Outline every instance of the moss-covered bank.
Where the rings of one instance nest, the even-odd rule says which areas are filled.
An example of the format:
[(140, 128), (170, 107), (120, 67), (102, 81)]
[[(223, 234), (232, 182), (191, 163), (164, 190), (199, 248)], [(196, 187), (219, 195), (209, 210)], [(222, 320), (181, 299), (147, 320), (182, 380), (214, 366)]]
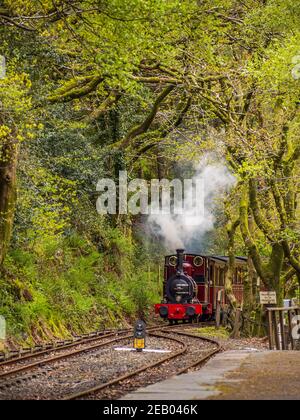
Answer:
[(101, 253), (92, 243), (76, 234), (60, 239), (38, 243), (30, 250), (20, 249), (12, 251), (6, 259), (4, 269), (0, 279), (0, 315), (4, 316), (7, 322), (8, 340), (23, 344), (29, 344), (58, 337), (67, 337), (73, 333), (81, 333), (99, 328), (120, 326), (129, 322), (137, 316), (148, 315), (153, 303), (159, 299), (159, 288), (158, 273), (155, 265), (144, 257), (144, 262), (137, 262), (135, 246), (124, 235), (111, 231), (110, 249)]

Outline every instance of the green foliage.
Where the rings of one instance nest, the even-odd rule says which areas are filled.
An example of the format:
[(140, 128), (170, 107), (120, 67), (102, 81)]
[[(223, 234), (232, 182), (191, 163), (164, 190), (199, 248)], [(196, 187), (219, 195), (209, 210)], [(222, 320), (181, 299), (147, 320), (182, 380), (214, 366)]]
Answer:
[[(70, 332), (80, 333), (94, 329), (118, 325), (135, 318), (136, 314), (146, 311), (159, 299), (156, 273), (147, 272), (147, 267), (142, 270), (132, 264), (130, 271), (128, 262), (133, 256), (129, 253), (125, 253), (124, 244), (127, 240), (114, 240), (113, 248), (123, 255), (122, 264), (126, 260), (126, 271), (120, 272), (120, 265), (116, 271), (111, 268), (111, 256), (99, 253), (92, 244), (76, 233), (62, 240), (57, 239), (51, 243), (48, 238), (44, 242), (40, 241), (38, 251), (32, 252), (17, 250), (12, 252), (6, 260), (5, 267), (5, 272), (0, 281), (0, 314), (6, 318), (8, 327), (8, 333), (29, 344), (33, 340), (64, 336)], [(118, 238), (122, 238), (122, 233), (118, 231)], [(114, 230), (112, 237), (117, 234)]]
[(198, 335), (210, 337), (215, 338), (224, 339), (228, 339), (230, 336), (230, 331), (223, 327), (221, 327), (217, 329), (214, 327), (206, 327), (202, 328), (197, 328), (193, 329), (193, 333), (197, 334)]

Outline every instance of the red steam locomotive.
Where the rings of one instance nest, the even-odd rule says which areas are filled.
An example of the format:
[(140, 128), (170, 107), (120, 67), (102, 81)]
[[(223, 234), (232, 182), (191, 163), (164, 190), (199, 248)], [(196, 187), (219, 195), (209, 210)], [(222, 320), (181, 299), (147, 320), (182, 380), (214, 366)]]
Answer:
[[(162, 303), (155, 305), (155, 313), (172, 323), (180, 321), (188, 322), (208, 320), (214, 317), (218, 300), (223, 307), (227, 302), (225, 290), (225, 278), (228, 267), (228, 257), (216, 256), (206, 256), (184, 253), (184, 249), (177, 249), (177, 255), (165, 256), (164, 289), (164, 297)], [(243, 278), (247, 271), (247, 258), (243, 257), (236, 257), (236, 267), (233, 282), (233, 293), (238, 301), (242, 303), (243, 297)]]

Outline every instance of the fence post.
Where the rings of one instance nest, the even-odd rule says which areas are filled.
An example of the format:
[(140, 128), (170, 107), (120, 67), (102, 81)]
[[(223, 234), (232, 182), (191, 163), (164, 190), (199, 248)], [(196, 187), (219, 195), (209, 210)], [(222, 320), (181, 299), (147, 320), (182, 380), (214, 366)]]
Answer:
[(240, 324), (241, 313), (241, 309), (237, 309), (236, 311), (236, 315), (235, 320), (233, 331), (231, 337), (235, 339), (238, 338), (239, 334)]
[(218, 299), (217, 303), (216, 314), (216, 328), (219, 328), (220, 327), (221, 315), (221, 303)]
[(294, 349), (294, 342), (292, 334), (292, 318), (291, 311), (288, 311), (288, 316), (289, 332), (289, 338), (291, 343), (291, 347), (293, 351)]
[(280, 344), (278, 332), (278, 325), (277, 318), (275, 310), (273, 310), (272, 313), (272, 319), (274, 327), (275, 334), (275, 338), (276, 350), (280, 350)]
[(281, 340), (281, 349), (283, 350), (287, 350), (286, 341), (285, 333), (284, 322), (284, 315), (283, 311), (280, 310), (279, 313), (280, 326)]
[(224, 305), (223, 315), (222, 324), (223, 327), (226, 327), (228, 323), (228, 305)]
[(270, 350), (274, 350), (274, 330), (272, 320), (272, 313), (267, 307), (268, 319), (268, 330), (269, 342), (269, 346)]
[[(295, 350), (300, 350), (300, 339), (293, 341), (294, 347), (297, 349)], [(298, 316), (300, 315), (300, 308), (295, 308), (295, 315)], [(300, 322), (298, 319), (296, 322), (297, 328), (298, 326), (300, 330)]]
[[(293, 350), (297, 349), (296, 343), (294, 341), (292, 333), (293, 331), (293, 324), (292, 315), (293, 313), (297, 314), (300, 312), (300, 308), (296, 307), (291, 307), (287, 308), (283, 307), (281, 308), (267, 308), (268, 314), (268, 326), (269, 346), (270, 350), (274, 350), (274, 342), (275, 340), (276, 350), (282, 350), (284, 351), (289, 350), (289, 343), (291, 343), (291, 349)], [(288, 327), (288, 332), (286, 335), (285, 317), (285, 313), (287, 313)]]

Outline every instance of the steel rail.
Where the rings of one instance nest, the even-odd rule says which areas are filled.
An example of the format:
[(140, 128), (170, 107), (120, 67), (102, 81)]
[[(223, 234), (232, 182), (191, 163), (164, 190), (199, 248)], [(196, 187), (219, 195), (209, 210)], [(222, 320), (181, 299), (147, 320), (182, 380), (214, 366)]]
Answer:
[[(94, 387), (81, 392), (75, 393), (62, 399), (64, 400), (74, 400), (93, 394), (102, 390), (132, 377), (149, 369), (160, 365), (165, 362), (173, 359), (187, 352), (188, 348), (186, 343), (180, 339), (165, 337), (171, 340), (179, 343), (183, 346), (182, 349), (157, 361), (142, 367), (134, 371), (112, 380), (106, 383), (98, 385)], [(158, 333), (149, 333), (149, 335), (161, 337)]]
[(89, 333), (80, 335), (75, 337), (71, 339), (67, 339), (60, 341), (52, 342), (48, 342), (42, 345), (38, 345), (32, 348), (21, 348), (18, 350), (11, 352), (15, 355), (9, 357), (6, 357), (2, 351), (0, 354), (2, 359), (0, 362), (0, 367), (12, 364), (17, 362), (35, 357), (35, 356), (49, 353), (74, 346), (101, 338), (105, 335), (111, 334), (115, 334), (126, 331), (129, 331), (129, 329), (122, 329), (120, 330), (99, 330)]
[(109, 332), (107, 334), (103, 333), (104, 334), (88, 338), (82, 338), (71, 343), (63, 345), (50, 347), (44, 350), (28, 353), (22, 356), (10, 358), (4, 361), (0, 362), (0, 368), (8, 366), (13, 364), (31, 359), (37, 357), (54, 352), (58, 352), (64, 350), (75, 347), (75, 346), (82, 345), (94, 341), (112, 336), (117, 333), (113, 333)]
[[(123, 381), (131, 378), (145, 371), (158, 366), (164, 363), (180, 356), (187, 352), (188, 348), (187, 344), (184, 341), (174, 337), (169, 336), (168, 334), (164, 336), (164, 333), (172, 333), (184, 336), (188, 336), (193, 338), (197, 338), (214, 344), (217, 348), (210, 352), (191, 364), (187, 367), (176, 372), (177, 376), (196, 366), (203, 363), (217, 353), (222, 349), (219, 343), (212, 339), (189, 333), (181, 332), (176, 331), (168, 329), (175, 326), (170, 326), (168, 327), (164, 327), (160, 329), (162, 333), (161, 335), (158, 330), (155, 334), (154, 332), (148, 334), (160, 338), (164, 338), (180, 343), (184, 348), (155, 362), (146, 365), (134, 371), (105, 383), (104, 384), (100, 384), (92, 388), (67, 396), (62, 400), (74, 400), (82, 398), (96, 393), (119, 383)], [(183, 326), (187, 326), (184, 324), (176, 326)]]
[[(55, 356), (37, 361), (33, 363), (10, 370), (8, 372), (0, 373), (0, 380), (14, 375), (20, 373), (33, 369), (33, 368), (42, 366), (51, 363), (65, 359), (80, 354), (98, 349), (115, 342), (121, 341), (125, 339), (132, 338), (132, 334), (126, 335), (122, 337), (118, 337), (108, 341), (103, 342), (90, 346), (86, 347), (82, 349), (75, 350), (69, 353)], [(100, 338), (105, 338), (104, 336)]]
[[(51, 363), (62, 360), (66, 359), (73, 356), (98, 349), (106, 346), (110, 344), (118, 342), (123, 340), (132, 338), (133, 336), (132, 332), (129, 334), (124, 336), (116, 337), (112, 340), (106, 341), (99, 343), (70, 352), (66, 354), (59, 355), (50, 357), (51, 358), (45, 358), (29, 364), (23, 365), (14, 369), (12, 369), (6, 372), (0, 373), (0, 380), (14, 375), (20, 373)], [(132, 329), (116, 331), (116, 333), (111, 333), (94, 339), (93, 341), (101, 339), (102, 340), (109, 337), (114, 335), (118, 335), (126, 333), (132, 330)], [(153, 329), (157, 329), (157, 326), (154, 326), (147, 329), (147, 331), (152, 331)], [(85, 344), (85, 342), (81, 343), (78, 342), (73, 345)], [(58, 350), (62, 350), (61, 346)], [(16, 363), (19, 361), (17, 359)], [(34, 354), (37, 356), (37, 353)]]
[(216, 346), (216, 348), (198, 359), (196, 362), (194, 362), (188, 366), (180, 370), (175, 374), (180, 375), (184, 373), (185, 373), (191, 369), (196, 367), (202, 364), (219, 352), (222, 351), (222, 347), (219, 342), (213, 339), (200, 335), (196, 335), (186, 332), (168, 330), (165, 332), (170, 333), (174, 332), (174, 333), (179, 335), (186, 336), (194, 338), (198, 338), (204, 341), (206, 341)]
[[(131, 329), (127, 329), (113, 330), (99, 330), (76, 337), (76, 338), (64, 340), (63, 341), (46, 343), (43, 345), (28, 349), (22, 348), (17, 351), (12, 352), (17, 354), (18, 352), (19, 356), (13, 356), (6, 358), (3, 353), (0, 353), (4, 358), (0, 362), (0, 368), (8, 366), (12, 364), (20, 362), (44, 355), (78, 346), (79, 345), (87, 343), (106, 337), (122, 333), (131, 331)], [(167, 326), (175, 328), (184, 325), (187, 327), (191, 327), (191, 324), (179, 324), (177, 325), (171, 325)], [(204, 323), (200, 325), (213, 325), (213, 323)], [(42, 348), (42, 350), (35, 350), (38, 348)], [(158, 327), (162, 327), (160, 324)]]
[[(154, 326), (147, 329), (149, 335), (174, 341), (182, 345), (182, 349), (150, 364), (144, 366), (132, 372), (105, 383), (100, 384), (92, 388), (65, 397), (64, 400), (72, 400), (84, 397), (93, 394), (137, 375), (142, 372), (160, 365), (166, 362), (176, 358), (186, 353), (188, 349), (187, 344), (181, 339), (170, 336), (170, 333), (195, 338), (209, 342), (215, 345), (215, 349), (202, 357), (188, 366), (176, 372), (177, 375), (185, 372), (192, 368), (197, 366), (203, 363), (222, 349), (220, 345), (216, 340), (186, 332), (178, 331), (178, 327), (188, 327), (184, 324), (173, 326)], [(66, 359), (73, 356), (98, 349), (117, 342), (132, 338), (132, 333), (123, 336), (119, 336), (104, 342), (102, 340), (118, 334), (123, 334), (131, 330), (121, 330), (111, 333), (90, 337), (86, 340), (81, 340), (63, 347), (66, 349), (74, 346), (83, 345), (88, 342), (101, 340), (101, 342), (90, 346), (75, 350), (69, 353), (55, 356), (48, 358), (42, 359), (33, 363), (25, 365), (19, 367), (0, 374), (0, 380), (12, 377), (12, 380), (19, 380), (17, 374), (58, 361)], [(33, 354), (29, 356), (36, 357), (51, 352), (56, 349), (52, 349)], [(60, 347), (56, 350), (60, 351), (64, 349)], [(15, 360), (16, 363), (21, 360)]]

